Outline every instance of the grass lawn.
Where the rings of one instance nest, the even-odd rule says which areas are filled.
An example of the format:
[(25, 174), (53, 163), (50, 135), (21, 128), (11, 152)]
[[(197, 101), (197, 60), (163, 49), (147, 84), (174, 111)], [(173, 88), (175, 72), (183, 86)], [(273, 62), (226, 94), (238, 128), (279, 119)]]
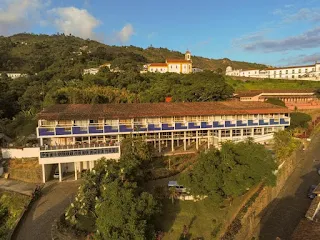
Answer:
[(201, 237), (204, 239), (213, 239), (213, 235), (216, 235), (223, 226), (229, 222), (242, 204), (255, 189), (253, 189), (246, 194), (234, 200), (231, 206), (228, 201), (223, 204), (218, 205), (207, 199), (198, 202), (188, 201), (183, 201), (175, 200), (174, 204), (168, 199), (163, 202), (163, 215), (157, 219), (157, 228), (165, 232), (163, 240), (178, 240), (183, 232), (184, 225), (188, 226), (189, 232), (188, 239), (193, 239), (197, 237)]
[(0, 194), (0, 202), (1, 206), (8, 209), (8, 213), (1, 219), (0, 220), (1, 224), (0, 229), (0, 239), (6, 239), (7, 234), (12, 230), (21, 213), (23, 212), (25, 208), (29, 203), (31, 199), (31, 197), (24, 195), (12, 192), (5, 191), (1, 191)]
[(256, 90), (263, 89), (267, 90), (272, 89), (285, 89), (289, 90), (298, 89), (315, 89), (320, 88), (320, 82), (314, 81), (293, 80), (271, 79), (251, 80), (247, 78), (246, 77), (246, 82), (239, 80), (233, 79), (230, 77), (226, 77), (227, 81), (227, 83), (233, 87), (236, 91), (247, 90)]

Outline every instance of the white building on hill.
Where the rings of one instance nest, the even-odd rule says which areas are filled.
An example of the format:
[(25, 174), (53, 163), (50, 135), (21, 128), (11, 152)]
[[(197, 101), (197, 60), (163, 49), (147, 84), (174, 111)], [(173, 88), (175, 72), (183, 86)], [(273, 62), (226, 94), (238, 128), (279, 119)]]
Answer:
[(192, 66), (191, 53), (192, 52), (188, 51), (185, 54), (185, 59), (166, 59), (166, 63), (154, 63), (148, 64), (148, 72), (152, 72), (154, 73), (156, 72), (161, 73), (172, 72), (170, 73), (188, 74), (192, 73)]
[(226, 67), (226, 75), (231, 76), (247, 77), (258, 78), (284, 79), (297, 80), (307, 80), (320, 81), (320, 63), (315, 63), (314, 65), (294, 66), (285, 67), (279, 68), (269, 68), (260, 70), (256, 69), (247, 70), (237, 69), (233, 70), (231, 66)]

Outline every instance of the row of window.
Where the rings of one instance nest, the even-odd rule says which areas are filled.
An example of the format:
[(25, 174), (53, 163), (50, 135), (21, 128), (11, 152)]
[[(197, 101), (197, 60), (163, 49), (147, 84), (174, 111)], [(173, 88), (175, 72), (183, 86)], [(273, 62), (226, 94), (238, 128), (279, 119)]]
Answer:
[[(275, 74), (273, 75), (280, 74), (284, 73), (289, 74), (289, 70), (288, 69), (286, 70), (280, 70), (270, 71), (270, 74)], [(292, 74), (296, 73), (302, 73), (303, 71), (303, 69), (297, 69), (299, 70), (295, 69), (292, 69), (291, 72)], [(260, 74), (260, 72), (258, 71), (256, 71), (252, 72), (248, 71), (248, 75), (255, 74)], [(308, 69), (306, 67), (305, 72), (306, 73), (308, 73)], [(312, 68), (311, 71), (315, 71), (315, 68)], [(244, 76), (246, 72), (242, 72), (242, 73)], [(262, 73), (268, 73), (268, 71), (266, 72), (261, 72)], [(320, 71), (320, 66), (318, 70)], [(297, 72), (295, 71), (297, 70)]]
[(41, 158), (48, 158), (63, 157), (78, 156), (89, 155), (93, 155), (108, 154), (119, 153), (119, 149), (118, 147), (116, 148), (109, 148), (99, 149), (81, 150), (76, 150), (64, 151), (46, 152), (41, 152), (40, 155)]
[(130, 125), (133, 123), (137, 125), (144, 124), (171, 123), (175, 122), (179, 123), (188, 122), (207, 122), (211, 121), (232, 120), (243, 120), (266, 119), (276, 119), (290, 116), (287, 114), (255, 114), (253, 115), (232, 115), (210, 116), (204, 116), (172, 117), (150, 118), (121, 119), (119, 120), (102, 120), (104, 119), (96, 120), (74, 120), (76, 121), (69, 120), (49, 121), (45, 120), (41, 120), (40, 126), (54, 126), (58, 125), (65, 126), (82, 126), (95, 125), (100, 126), (105, 124), (106, 125), (114, 126), (121, 125)]

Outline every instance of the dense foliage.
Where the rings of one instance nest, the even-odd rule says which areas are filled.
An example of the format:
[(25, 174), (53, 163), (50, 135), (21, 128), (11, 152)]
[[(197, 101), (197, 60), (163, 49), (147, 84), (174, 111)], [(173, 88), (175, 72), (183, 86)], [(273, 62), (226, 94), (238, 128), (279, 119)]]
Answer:
[[(147, 239), (152, 239), (154, 235), (153, 222), (154, 215), (159, 211), (159, 205), (155, 199), (151, 194), (144, 191), (141, 185), (147, 166), (153, 155), (151, 149), (143, 140), (130, 138), (123, 141), (122, 150), (122, 156), (118, 162), (114, 160), (100, 160), (92, 172), (87, 172), (76, 196), (74, 201), (66, 211), (65, 217), (69, 224), (76, 228), (87, 232), (96, 230), (95, 238), (99, 239), (130, 239), (134, 240)], [(83, 226), (83, 220), (92, 223), (90, 226)]]
[(270, 103), (276, 105), (285, 107), (286, 106), (284, 102), (281, 100), (277, 98), (270, 98), (265, 102)]
[[(162, 61), (166, 58), (183, 58), (183, 54), (165, 49), (158, 49), (152, 48), (144, 49), (133, 47), (121, 47), (109, 46), (90, 40), (85, 40), (71, 36), (59, 35), (48, 36), (42, 35), (19, 34), (8, 38), (0, 37), (0, 71), (8, 72), (12, 71), (29, 74), (26, 76), (11, 80), (6, 74), (0, 74), (0, 131), (13, 138), (18, 138), (17, 144), (24, 144), (30, 134), (34, 134), (36, 123), (36, 114), (43, 108), (53, 104), (76, 103), (94, 104), (103, 103), (163, 102), (166, 96), (171, 96), (174, 101), (214, 101), (227, 99), (233, 95), (233, 88), (228, 85), (222, 75), (210, 71), (189, 75), (169, 74), (139, 74), (142, 65), (149, 62)], [(124, 71), (111, 71), (107, 68), (102, 68), (98, 75), (83, 75), (83, 68), (96, 67), (106, 62), (110, 62), (113, 69), (119, 69)], [(206, 60), (195, 57), (194, 61), (199, 63)]]
[(224, 198), (235, 197), (241, 195), (254, 185), (263, 181), (267, 184), (274, 184), (276, 178), (273, 172), (277, 167), (275, 161), (270, 153), (265, 149), (263, 145), (255, 143), (250, 140), (246, 142), (236, 143), (228, 142), (223, 144), (220, 151), (215, 149), (209, 151), (201, 154), (197, 162), (191, 171), (184, 173), (180, 178), (180, 182), (189, 187), (192, 194), (199, 196), (207, 195), (214, 200), (218, 201)]
[(305, 113), (299, 112), (294, 112), (290, 114), (291, 119), (290, 120), (290, 128), (292, 129), (300, 127), (301, 128), (308, 128), (309, 124), (307, 123), (312, 120), (312, 117), (309, 115)]
[(299, 141), (293, 138), (292, 133), (293, 132), (287, 131), (280, 131), (274, 133), (274, 148), (277, 159), (279, 163), (280, 163), (292, 154), (295, 149), (299, 146)]

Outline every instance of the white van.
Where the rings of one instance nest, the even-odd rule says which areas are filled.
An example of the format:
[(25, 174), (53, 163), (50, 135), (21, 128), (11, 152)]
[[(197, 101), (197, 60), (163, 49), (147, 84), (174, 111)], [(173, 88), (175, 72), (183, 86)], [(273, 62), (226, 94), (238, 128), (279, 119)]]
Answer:
[(181, 185), (178, 184), (177, 181), (169, 181), (168, 185), (169, 189), (171, 187), (175, 187), (176, 191), (180, 193), (186, 193), (187, 191), (185, 187)]

